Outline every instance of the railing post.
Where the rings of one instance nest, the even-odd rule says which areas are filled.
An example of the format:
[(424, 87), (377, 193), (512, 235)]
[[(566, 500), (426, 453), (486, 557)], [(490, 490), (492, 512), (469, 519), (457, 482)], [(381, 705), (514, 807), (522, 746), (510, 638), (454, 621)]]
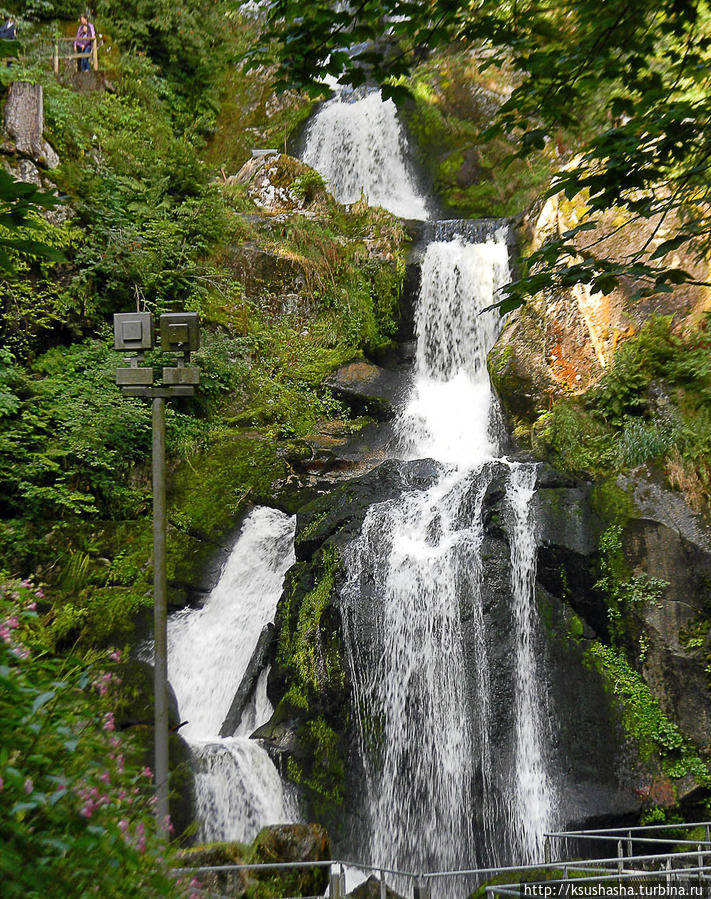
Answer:
[(544, 862), (549, 865), (551, 861), (551, 854), (550, 837), (546, 836), (544, 842)]
[(622, 860), (624, 857), (623, 845), (622, 840), (618, 840), (617, 847), (617, 855), (620, 860), (618, 863), (618, 873), (621, 875), (624, 869), (623, 861)]
[(340, 895), (341, 899), (343, 899), (346, 895), (346, 879), (345, 866), (341, 865), (340, 869), (339, 880)]
[(414, 899), (430, 899), (430, 887), (429, 882), (425, 880), (417, 879), (414, 884), (413, 891), (413, 895)]
[(329, 899), (342, 899), (340, 892), (340, 874), (335, 870), (335, 865), (332, 865), (330, 869), (329, 890)]
[(91, 44), (91, 59), (92, 67), (94, 71), (98, 71), (98, 42), (96, 37), (94, 37)]
[(387, 890), (384, 871), (381, 867), (379, 874), (380, 874), (380, 899), (387, 899)]
[(671, 862), (671, 858), (668, 858), (666, 864), (666, 884), (667, 886), (671, 885), (672, 879), (671, 874), (672, 866)]
[(629, 829), (627, 836), (627, 856), (632, 858), (633, 854), (633, 846), (632, 833)]
[(699, 884), (703, 884), (704, 880), (703, 872), (704, 864), (704, 858), (701, 844), (697, 845), (699, 871), (698, 876)]
[(59, 75), (59, 42), (55, 41), (53, 57), (53, 66), (55, 75)]
[(711, 826), (707, 824), (705, 830), (706, 839), (705, 840), (707, 844), (711, 843)]

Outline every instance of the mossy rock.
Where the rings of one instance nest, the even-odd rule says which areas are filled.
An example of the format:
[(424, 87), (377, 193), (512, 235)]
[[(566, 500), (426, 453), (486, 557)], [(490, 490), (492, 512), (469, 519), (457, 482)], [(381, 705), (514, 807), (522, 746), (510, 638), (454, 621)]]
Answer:
[(326, 189), (326, 183), (320, 174), (309, 166), (292, 156), (276, 152), (254, 157), (247, 161), (234, 178), (235, 182), (247, 185), (249, 195), (256, 205), (271, 211), (297, 211), (310, 210), (326, 213), (335, 211), (336, 202)]
[(171, 477), (168, 517), (173, 526), (196, 539), (219, 546), (226, 533), (232, 529), (238, 516), (250, 503), (271, 501), (273, 484), (288, 474), (288, 466), (278, 455), (276, 442), (263, 436), (234, 432), (223, 437), (202, 453), (181, 464)]

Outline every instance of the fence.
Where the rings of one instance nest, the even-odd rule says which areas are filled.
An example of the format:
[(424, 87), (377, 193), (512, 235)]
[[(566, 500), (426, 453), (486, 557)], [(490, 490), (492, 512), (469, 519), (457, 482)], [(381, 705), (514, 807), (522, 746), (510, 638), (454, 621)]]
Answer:
[[(481, 887), (485, 888), (487, 898), (565, 895), (566, 886), (580, 889), (608, 884), (636, 886), (640, 883), (669, 886), (684, 881), (693, 882), (700, 891), (686, 895), (711, 897), (711, 822), (554, 832), (545, 835), (545, 861), (535, 864), (436, 871), (416, 873), (342, 860), (207, 866), (178, 869), (182, 872), (210, 874), (246, 872), (252, 870), (291, 870), (329, 866), (329, 899), (346, 899), (346, 870), (350, 868), (373, 874), (378, 878), (380, 899), (386, 899), (390, 883), (396, 883), (400, 891), (413, 899), (431, 899), (432, 893), (465, 897)], [(570, 853), (585, 844), (598, 845), (603, 842), (617, 849), (614, 855), (575, 859)], [(224, 894), (208, 889), (201, 892), (208, 899), (228, 899)], [(555, 892), (541, 893), (531, 892), (531, 886), (539, 883)], [(503, 877), (520, 881), (516, 883), (492, 884), (491, 880)], [(659, 851), (646, 852), (634, 847), (653, 847)]]
[(91, 42), (91, 47), (88, 51), (82, 52), (78, 52), (74, 51), (74, 46), (75, 38), (60, 38), (55, 41), (52, 59), (54, 71), (58, 76), (60, 69), (60, 60), (71, 60), (88, 59), (93, 70), (98, 72), (98, 42), (96, 36)]

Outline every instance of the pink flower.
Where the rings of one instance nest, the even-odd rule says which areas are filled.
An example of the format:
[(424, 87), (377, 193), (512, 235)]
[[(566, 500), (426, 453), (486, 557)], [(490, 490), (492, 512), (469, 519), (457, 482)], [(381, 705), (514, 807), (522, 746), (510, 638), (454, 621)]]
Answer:
[(0, 791), (2, 791), (4, 787), (4, 780), (1, 775), (0, 778)]
[(32, 601), (27, 606), (28, 609), (32, 611), (36, 610), (37, 607), (36, 602)]
[(116, 650), (109, 655), (109, 659), (116, 662), (120, 662), (121, 660), (121, 652), (120, 650)]
[(151, 768), (147, 766), (143, 768), (142, 772), (141, 772), (144, 777), (148, 778), (152, 778), (152, 773)]
[(24, 782), (24, 787), (25, 793), (29, 795), (33, 792), (34, 787), (32, 779), (28, 777)]
[(114, 716), (112, 712), (107, 712), (104, 716), (104, 730), (111, 732), (115, 730), (115, 725)]
[(89, 799), (85, 803), (80, 810), (80, 814), (87, 819), (91, 818), (96, 807), (96, 805), (93, 801)]
[(44, 598), (45, 595), (41, 588), (39, 588), (35, 591), (35, 595), (39, 598)]
[(99, 775), (99, 779), (106, 784), (110, 784), (110, 776), (108, 772), (104, 771)]
[(129, 828), (129, 823), (127, 819), (121, 819), (118, 823), (118, 827), (123, 834), (126, 834)]

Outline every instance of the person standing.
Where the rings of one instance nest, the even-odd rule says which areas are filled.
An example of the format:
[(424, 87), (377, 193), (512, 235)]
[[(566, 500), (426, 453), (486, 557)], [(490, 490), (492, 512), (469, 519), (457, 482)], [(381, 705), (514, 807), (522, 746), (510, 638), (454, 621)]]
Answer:
[(11, 40), (16, 40), (16, 27), (14, 17), (8, 17), (0, 28), (0, 39)]
[(95, 29), (92, 23), (88, 19), (87, 15), (82, 14), (74, 43), (74, 49), (75, 53), (86, 54), (77, 60), (77, 71), (90, 71), (90, 56), (95, 38)]
[[(0, 39), (16, 41), (16, 26), (14, 18), (12, 16), (8, 16), (2, 26), (0, 26)], [(12, 60), (8, 58), (6, 62), (6, 67), (8, 68), (12, 67)]]

